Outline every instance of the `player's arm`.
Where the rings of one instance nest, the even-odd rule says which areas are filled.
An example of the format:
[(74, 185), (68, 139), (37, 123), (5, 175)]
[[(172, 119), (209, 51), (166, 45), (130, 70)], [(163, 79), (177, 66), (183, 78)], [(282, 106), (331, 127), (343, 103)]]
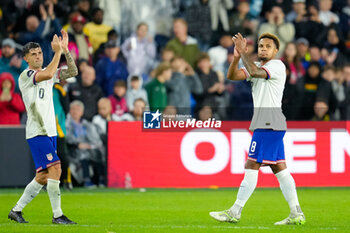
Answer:
[(227, 77), (228, 79), (233, 80), (245, 80), (247, 77), (243, 70), (242, 69), (238, 69), (238, 64), (241, 57), (235, 47), (234, 52), (234, 56), (233, 60), (230, 65), (228, 70)]
[(244, 65), (250, 76), (256, 78), (268, 78), (267, 72), (262, 68), (257, 67), (254, 63), (250, 58), (246, 51), (247, 51), (246, 42), (245, 38), (239, 33), (232, 38), (235, 44), (235, 48), (236, 48), (240, 55)]
[(68, 68), (69, 69), (62, 69), (60, 73), (59, 78), (60, 80), (64, 80), (71, 77), (78, 75), (78, 70), (74, 60), (68, 49), (68, 33), (63, 30), (61, 31), (62, 35), (62, 39), (60, 41), (63, 52), (65, 56)]
[(55, 34), (51, 43), (51, 46), (54, 52), (54, 56), (52, 60), (45, 70), (37, 72), (35, 75), (35, 81), (36, 83), (47, 80), (51, 79), (54, 75), (56, 71), (59, 64), (60, 59), (62, 51), (62, 49), (60, 45), (58, 36), (56, 35)]
[(250, 75), (251, 76), (255, 78), (266, 78), (268, 77), (267, 73), (264, 69), (257, 67), (254, 63), (250, 58), (248, 54), (244, 53), (242, 53), (241, 56), (243, 63), (246, 69)]

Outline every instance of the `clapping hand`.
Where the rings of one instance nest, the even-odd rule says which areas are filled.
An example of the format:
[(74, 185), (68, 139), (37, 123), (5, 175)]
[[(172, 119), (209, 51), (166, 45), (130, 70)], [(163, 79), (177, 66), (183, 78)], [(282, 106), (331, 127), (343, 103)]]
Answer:
[(62, 48), (60, 42), (60, 40), (56, 34), (55, 34), (51, 43), (52, 50), (56, 53), (58, 53), (62, 52)]
[(60, 45), (63, 50), (65, 53), (68, 52), (68, 33), (66, 31), (62, 30), (61, 31), (62, 37), (59, 37)]
[(245, 38), (239, 33), (237, 34), (236, 35), (232, 37), (232, 40), (235, 45), (235, 49), (239, 54), (246, 53), (248, 49), (247, 46), (247, 42)]

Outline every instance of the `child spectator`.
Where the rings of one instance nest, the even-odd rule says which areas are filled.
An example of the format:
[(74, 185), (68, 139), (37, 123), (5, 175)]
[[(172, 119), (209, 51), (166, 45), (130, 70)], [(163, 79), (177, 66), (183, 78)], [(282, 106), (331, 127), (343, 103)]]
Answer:
[(20, 95), (16, 93), (14, 93), (15, 86), (15, 82), (12, 75), (7, 72), (3, 72), (5, 73), (0, 74), (0, 125), (5, 125), (3, 124), (12, 125), (20, 125), (20, 114), (25, 111), (25, 107)]
[(126, 92), (126, 85), (125, 81), (121, 80), (118, 80), (114, 85), (114, 94), (108, 97), (111, 102), (112, 106), (112, 113), (116, 114), (117, 116), (121, 116), (125, 113), (128, 112), (128, 109), (126, 100), (125, 96)]
[(143, 119), (143, 111), (145, 111), (146, 104), (144, 100), (141, 98), (139, 98), (135, 100), (133, 105), (133, 109), (130, 113), (126, 113), (124, 114), (120, 117), (118, 117), (117, 121), (142, 121)]
[(156, 110), (162, 111), (167, 105), (167, 94), (166, 89), (165, 82), (171, 79), (172, 73), (171, 67), (169, 63), (164, 62), (159, 65), (154, 72), (156, 77), (145, 86), (146, 91), (147, 91), (150, 108), (151, 111), (158, 111)]
[(134, 102), (135, 100), (140, 98), (143, 99), (147, 107), (148, 103), (147, 93), (146, 90), (142, 87), (143, 81), (142, 77), (141, 77), (137, 75), (133, 75), (128, 77), (128, 88), (126, 94), (127, 108), (128, 106), (129, 111), (132, 111), (133, 109)]

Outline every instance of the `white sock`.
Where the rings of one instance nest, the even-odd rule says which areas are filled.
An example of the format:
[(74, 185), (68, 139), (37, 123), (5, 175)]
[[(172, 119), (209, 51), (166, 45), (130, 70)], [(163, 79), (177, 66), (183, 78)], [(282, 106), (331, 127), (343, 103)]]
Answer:
[(240, 216), (242, 209), (255, 189), (257, 183), (258, 177), (258, 170), (246, 169), (245, 170), (245, 175), (243, 180), (238, 191), (237, 198), (234, 204), (230, 209), (231, 212), (237, 216), (240, 217)]
[(26, 187), (21, 197), (13, 209), (15, 211), (22, 211), (25, 206), (29, 203), (35, 198), (42, 188), (43, 186), (34, 179), (26, 186)]
[(63, 215), (63, 213), (61, 209), (61, 198), (59, 185), (60, 181), (58, 180), (48, 179), (47, 186), (47, 190), (51, 204), (54, 218), (55, 218), (59, 217)]
[(303, 213), (302, 212), (299, 204), (297, 195), (295, 182), (289, 171), (285, 169), (279, 172), (280, 173), (275, 174), (279, 182), (280, 186), (280, 188), (284, 196), (290, 207), (291, 213), (291, 217), (294, 217), (299, 215)]

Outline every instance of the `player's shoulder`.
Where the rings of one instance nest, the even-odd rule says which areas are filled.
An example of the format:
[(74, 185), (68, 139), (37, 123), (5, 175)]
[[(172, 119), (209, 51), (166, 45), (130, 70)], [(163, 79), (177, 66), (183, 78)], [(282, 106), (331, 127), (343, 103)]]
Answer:
[(284, 63), (279, 59), (273, 59), (269, 61), (268, 64), (271, 65), (284, 69), (286, 69), (286, 67)]
[(25, 78), (32, 78), (36, 71), (28, 68), (24, 70), (23, 70), (21, 74), (20, 73), (20, 77)]

